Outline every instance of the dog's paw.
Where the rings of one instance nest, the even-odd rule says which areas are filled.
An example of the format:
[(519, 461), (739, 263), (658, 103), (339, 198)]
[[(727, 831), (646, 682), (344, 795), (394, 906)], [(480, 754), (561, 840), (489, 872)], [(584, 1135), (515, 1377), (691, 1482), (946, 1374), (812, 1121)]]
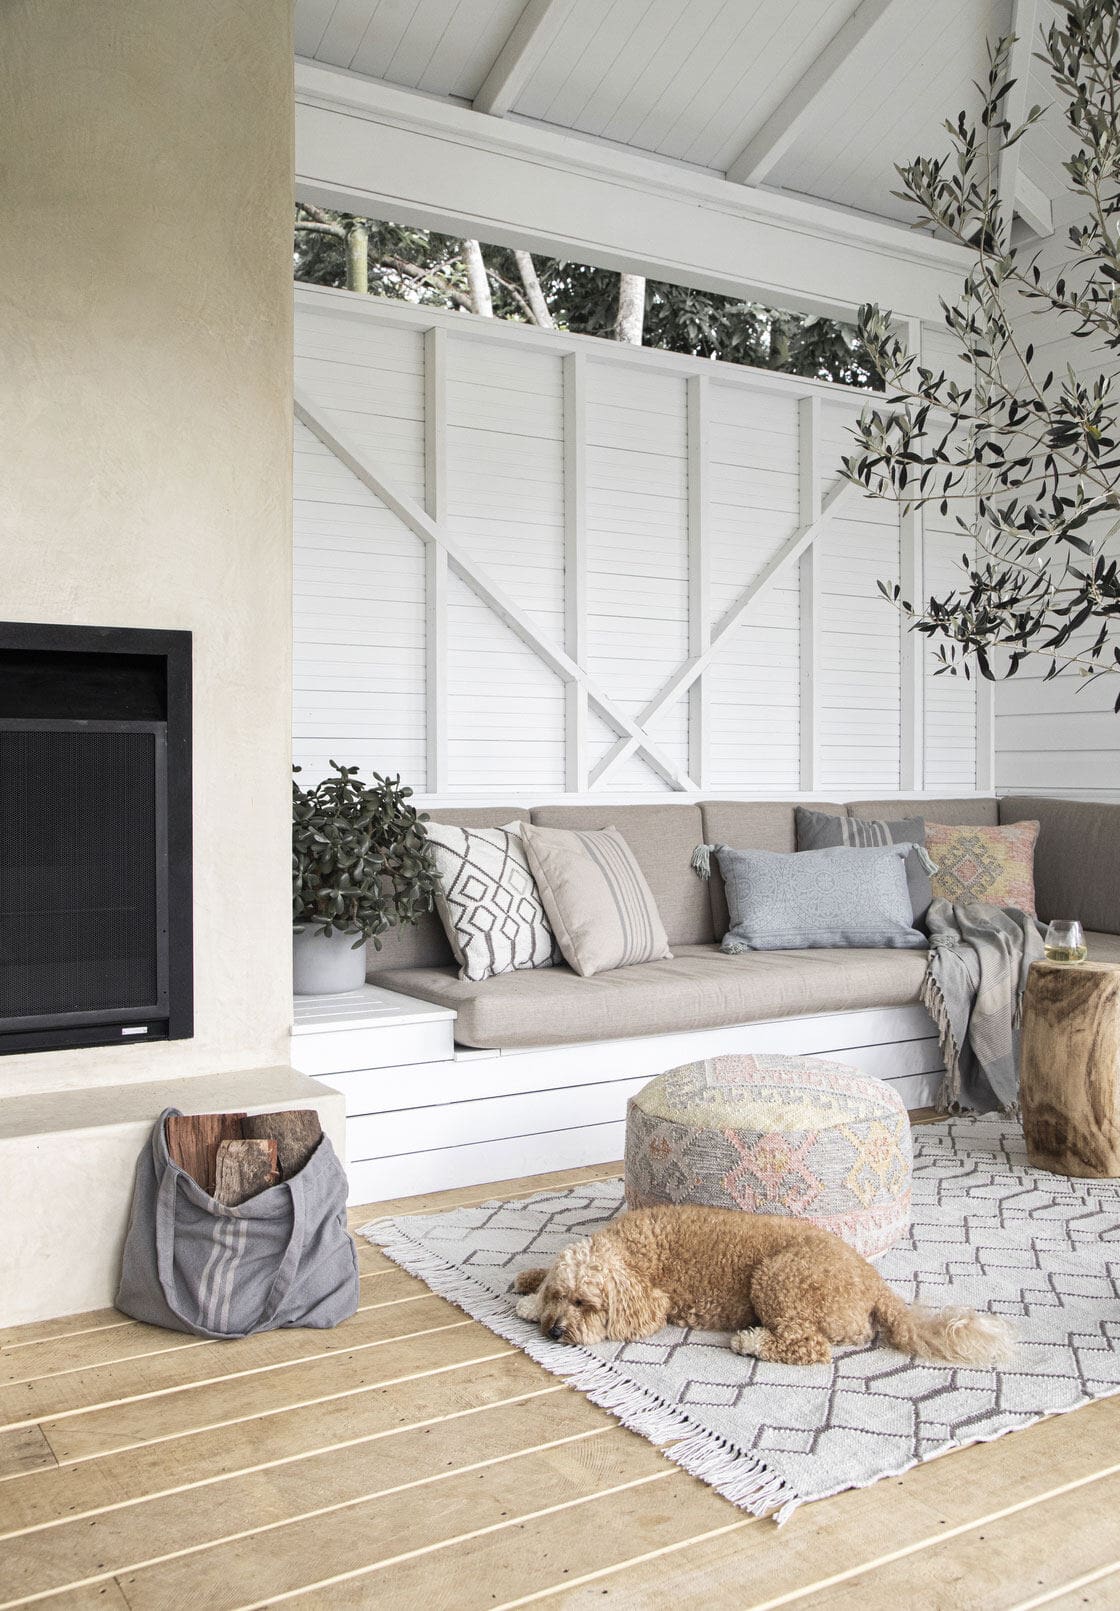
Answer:
[(516, 1313), (520, 1318), (531, 1321), (538, 1320), (540, 1312), (540, 1301), (535, 1292), (521, 1297), (516, 1305)]
[(769, 1336), (767, 1329), (761, 1325), (734, 1333), (730, 1341), (730, 1349), (740, 1355), (760, 1358)]

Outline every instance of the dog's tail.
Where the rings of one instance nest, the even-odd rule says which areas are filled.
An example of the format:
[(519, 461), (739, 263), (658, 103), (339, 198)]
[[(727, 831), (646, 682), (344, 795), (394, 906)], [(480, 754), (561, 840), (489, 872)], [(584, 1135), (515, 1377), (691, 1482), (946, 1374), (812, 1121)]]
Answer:
[(998, 1317), (963, 1308), (948, 1308), (936, 1311), (910, 1305), (888, 1288), (875, 1306), (874, 1317), (889, 1344), (903, 1353), (965, 1365), (992, 1365), (1007, 1361), (1013, 1349), (1014, 1333), (1007, 1322)]

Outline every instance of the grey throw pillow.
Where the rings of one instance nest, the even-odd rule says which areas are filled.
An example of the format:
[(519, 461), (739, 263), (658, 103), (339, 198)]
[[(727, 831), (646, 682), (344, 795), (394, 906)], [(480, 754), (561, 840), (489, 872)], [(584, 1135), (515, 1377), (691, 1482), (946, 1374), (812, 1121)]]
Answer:
[(930, 874), (918, 847), (924, 847), (926, 842), (925, 821), (919, 817), (884, 820), (860, 819), (815, 811), (799, 806), (795, 808), (796, 844), (798, 852), (845, 846), (867, 848), (906, 843), (913, 847), (906, 859), (906, 872), (914, 924), (923, 925), (932, 896)]
[(859, 849), (846, 847), (789, 853), (714, 847), (726, 888), (731, 926), (721, 945), (725, 952), (831, 947), (924, 948), (927, 938), (913, 927), (905, 865), (908, 844)]

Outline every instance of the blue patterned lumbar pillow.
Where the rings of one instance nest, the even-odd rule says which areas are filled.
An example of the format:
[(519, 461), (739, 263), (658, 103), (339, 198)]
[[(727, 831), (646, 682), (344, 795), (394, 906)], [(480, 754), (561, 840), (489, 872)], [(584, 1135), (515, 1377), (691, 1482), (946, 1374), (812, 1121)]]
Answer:
[(700, 847), (693, 864), (704, 877), (710, 853), (716, 856), (725, 883), (731, 926), (721, 945), (729, 954), (752, 950), (823, 948), (918, 948), (927, 945), (926, 937), (912, 926), (912, 907), (906, 878), (906, 859), (909, 843), (872, 848), (841, 847), (787, 854), (722, 846)]
[(796, 849), (800, 852), (843, 846), (867, 848), (906, 842), (913, 847), (907, 858), (906, 869), (915, 925), (922, 925), (932, 897), (930, 877), (933, 866), (924, 850), (926, 840), (925, 823), (919, 816), (888, 820), (861, 819), (821, 812), (798, 806), (795, 810)]

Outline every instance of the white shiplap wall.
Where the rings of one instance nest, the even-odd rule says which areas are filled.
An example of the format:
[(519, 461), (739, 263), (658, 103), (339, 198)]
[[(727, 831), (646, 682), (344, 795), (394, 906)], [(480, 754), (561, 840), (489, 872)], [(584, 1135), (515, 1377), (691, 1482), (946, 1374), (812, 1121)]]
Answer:
[[(898, 575), (912, 537), (889, 505), (850, 497), (811, 547), (779, 570), (730, 632), (720, 628), (833, 488), (861, 397), (846, 389), (326, 291), (296, 289), (296, 759), (310, 777), (323, 774), (330, 758), (406, 777), (424, 795), (450, 798), (655, 793), (677, 788), (770, 796), (972, 790), (978, 786), (975, 685), (932, 678), (920, 652), (912, 674), (899, 618), (874, 585)], [(666, 685), (715, 638), (719, 646), (698, 680), (664, 700)], [(925, 535), (926, 566), (937, 575), (948, 538), (934, 529)], [(619, 755), (620, 741), (636, 731), (650, 749)]]
[[(1049, 682), (1043, 680), (1048, 661), (1026, 662), (1014, 678), (997, 684), (995, 706), (996, 784), (999, 792), (1120, 801), (1120, 716), (1112, 710), (1120, 688), (1120, 675), (1113, 673), (1091, 682), (1066, 672)], [(1055, 198), (1055, 234), (1042, 244), (1040, 266), (1055, 275), (1073, 259), (1066, 231), (1077, 218), (1061, 167), (1072, 143), (1056, 109), (1035, 132), (1021, 160), (1037, 183)], [(1114, 373), (1114, 387), (1120, 385), (1116, 358), (1092, 341), (1079, 341), (1069, 335), (1069, 320), (1026, 312), (1020, 320), (1021, 339), (1035, 342), (1038, 365), (1061, 374), (1069, 364), (1084, 377), (1105, 370)], [(1120, 555), (1120, 538), (1111, 539), (1109, 552)]]

